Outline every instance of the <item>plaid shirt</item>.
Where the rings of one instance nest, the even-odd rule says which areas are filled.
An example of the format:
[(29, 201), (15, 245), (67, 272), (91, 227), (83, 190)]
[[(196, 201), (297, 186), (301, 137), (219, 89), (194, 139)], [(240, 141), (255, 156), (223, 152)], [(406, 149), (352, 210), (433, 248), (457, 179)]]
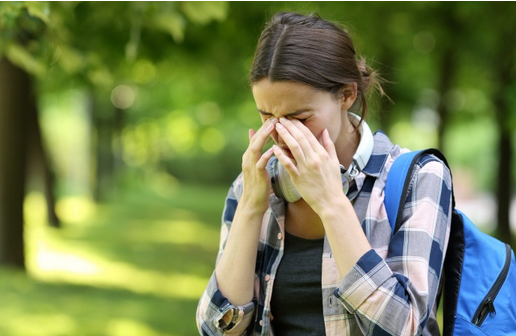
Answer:
[[(407, 151), (393, 145), (384, 133), (378, 132), (374, 135), (374, 146), (373, 153), (365, 168), (355, 180), (348, 194), (366, 236), (372, 247), (344, 277), (340, 275), (327, 238), (325, 238), (322, 259), (322, 281), (323, 309), (326, 335), (440, 335), (435, 318), (436, 300), (449, 232), (451, 216), (451, 176), (445, 165), (433, 156), (423, 156), (418, 163), (411, 181), (411, 188), (403, 210), (402, 227), (392, 236), (384, 204), (384, 188), (388, 172), (395, 158)], [(283, 254), (285, 204), (272, 194), (270, 206), (264, 215), (256, 264), (254, 301), (246, 305), (235, 307), (218, 291), (215, 273), (211, 278), (200, 300), (197, 311), (197, 325), (202, 335), (273, 335), (270, 305), (275, 275)], [(239, 175), (229, 191), (224, 208), (218, 260), (222, 254), (242, 189), (242, 175)]]

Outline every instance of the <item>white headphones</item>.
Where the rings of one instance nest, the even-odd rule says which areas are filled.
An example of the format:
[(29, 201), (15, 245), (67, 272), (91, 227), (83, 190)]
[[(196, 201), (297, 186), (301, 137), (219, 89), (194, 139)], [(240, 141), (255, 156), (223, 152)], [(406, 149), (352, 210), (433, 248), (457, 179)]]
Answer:
[[(365, 121), (362, 121), (360, 128), (358, 130), (361, 136), (359, 145), (353, 157), (352, 162), (347, 170), (343, 165), (340, 165), (342, 178), (342, 185), (344, 193), (347, 194), (350, 184), (355, 177), (363, 170), (370, 158), (373, 150), (374, 141), (372, 133), (369, 127)], [(279, 160), (275, 159), (270, 167), (271, 184), (274, 192), (278, 198), (282, 199), (288, 202), (294, 202), (302, 198), (301, 196), (294, 186), (288, 173), (284, 167), (280, 164)], [(347, 113), (352, 117), (351, 121), (355, 126), (359, 124), (361, 120), (360, 117), (352, 113)]]

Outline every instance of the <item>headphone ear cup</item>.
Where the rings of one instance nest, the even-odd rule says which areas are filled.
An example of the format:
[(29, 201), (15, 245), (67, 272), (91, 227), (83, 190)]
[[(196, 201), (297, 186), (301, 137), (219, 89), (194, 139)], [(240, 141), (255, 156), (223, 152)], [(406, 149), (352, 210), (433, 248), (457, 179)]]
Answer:
[(273, 173), (271, 174), (273, 191), (275, 192), (276, 196), (288, 202), (294, 202), (302, 198), (296, 189), (288, 173), (278, 160), (276, 160), (273, 165), (272, 169)]
[(284, 196), (285, 200), (289, 202), (294, 202), (300, 199), (301, 199), (301, 197), (294, 185), (290, 177), (290, 176), (284, 167), (278, 162), (278, 170), (280, 178), (279, 180), (280, 184), (280, 187)]

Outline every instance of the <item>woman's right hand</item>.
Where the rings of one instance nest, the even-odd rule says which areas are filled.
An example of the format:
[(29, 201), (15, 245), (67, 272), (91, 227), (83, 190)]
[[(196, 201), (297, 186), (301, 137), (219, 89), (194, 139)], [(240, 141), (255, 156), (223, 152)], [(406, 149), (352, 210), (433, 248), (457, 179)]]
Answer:
[(272, 157), (273, 153), (272, 147), (262, 154), (263, 148), (268, 138), (274, 130), (274, 126), (277, 121), (276, 118), (270, 118), (265, 121), (258, 131), (249, 130), (249, 145), (242, 158), (243, 184), (243, 194), (240, 203), (249, 205), (253, 209), (262, 213), (265, 212), (269, 205), (269, 198), (271, 186), (269, 174), (266, 169), (267, 162)]

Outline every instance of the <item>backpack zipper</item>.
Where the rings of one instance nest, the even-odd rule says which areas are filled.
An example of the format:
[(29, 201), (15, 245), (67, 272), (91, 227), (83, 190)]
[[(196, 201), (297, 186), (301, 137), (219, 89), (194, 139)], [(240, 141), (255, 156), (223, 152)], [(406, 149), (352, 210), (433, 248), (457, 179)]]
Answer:
[(506, 255), (505, 264), (495, 282), (485, 297), (480, 304), (475, 313), (472, 319), (472, 323), (479, 327), (482, 325), (488, 314), (494, 316), (496, 315), (496, 311), (494, 306), (494, 302), (498, 294), (508, 275), (511, 261), (511, 247), (505, 243), (506, 249)]

